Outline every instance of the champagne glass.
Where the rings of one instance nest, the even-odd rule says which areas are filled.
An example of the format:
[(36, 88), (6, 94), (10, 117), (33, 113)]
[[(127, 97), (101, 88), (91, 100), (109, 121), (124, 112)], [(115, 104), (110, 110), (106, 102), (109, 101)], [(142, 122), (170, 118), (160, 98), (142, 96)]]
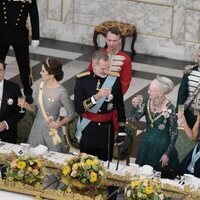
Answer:
[[(22, 105), (25, 101), (25, 97), (23, 96), (19, 96), (18, 99), (19, 104)], [(25, 113), (25, 111), (21, 105), (20, 108), (21, 106), (21, 111), (20, 109), (19, 113)]]
[[(178, 105), (178, 114), (182, 114), (180, 115), (184, 114), (184, 104), (180, 104), (182, 105)], [(178, 122), (178, 129), (183, 129), (183, 122), (180, 120), (176, 121)]]
[(139, 111), (141, 111), (142, 107), (143, 99), (143, 95), (137, 95), (136, 98), (138, 98), (140, 102), (139, 105)]

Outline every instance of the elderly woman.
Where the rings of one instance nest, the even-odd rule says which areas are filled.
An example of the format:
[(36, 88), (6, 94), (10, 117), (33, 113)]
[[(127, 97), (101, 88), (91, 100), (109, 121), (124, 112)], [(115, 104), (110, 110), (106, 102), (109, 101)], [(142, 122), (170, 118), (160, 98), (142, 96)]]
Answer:
[(141, 99), (135, 96), (132, 101), (133, 106), (132, 109), (132, 115), (133, 119), (138, 120), (143, 116), (147, 117), (146, 118), (146, 129), (140, 145), (139, 151), (136, 159), (136, 163), (142, 166), (146, 164), (151, 166), (158, 171), (162, 171), (163, 167), (167, 166), (174, 169), (178, 169), (179, 162), (176, 150), (174, 146), (177, 138), (177, 119), (174, 107), (172, 103), (165, 96), (172, 91), (174, 86), (173, 82), (169, 79), (165, 77), (158, 77), (151, 82), (148, 90), (149, 98), (146, 102), (141, 102)]
[[(34, 86), (33, 90), (33, 94), (34, 100), (33, 105), (26, 102), (18, 102), (19, 106), (23, 107), (28, 110), (36, 113), (36, 117), (33, 124), (30, 135), (29, 134), (28, 142), (34, 147), (40, 144), (47, 146), (49, 150), (58, 152), (67, 153), (67, 149), (64, 140), (62, 130), (62, 126), (72, 119), (73, 119), (74, 115), (74, 107), (67, 90), (59, 83), (63, 78), (64, 72), (63, 74), (62, 65), (59, 60), (52, 58), (47, 58), (42, 64), (40, 73), (43, 80)], [(67, 114), (64, 118), (60, 120), (60, 112), (61, 106), (65, 108)]]

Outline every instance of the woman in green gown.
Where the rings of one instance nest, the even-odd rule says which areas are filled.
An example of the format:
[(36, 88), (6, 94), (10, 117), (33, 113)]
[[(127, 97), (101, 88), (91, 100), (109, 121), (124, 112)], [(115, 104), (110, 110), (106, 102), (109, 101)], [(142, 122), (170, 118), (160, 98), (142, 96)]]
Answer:
[(177, 138), (177, 118), (173, 104), (165, 96), (172, 91), (174, 86), (173, 82), (169, 79), (165, 77), (158, 77), (151, 82), (148, 91), (149, 98), (147, 101), (143, 102), (138, 96), (133, 98), (132, 103), (133, 105), (131, 115), (134, 120), (139, 120), (142, 116), (146, 116), (146, 130), (144, 131), (144, 135), (140, 144), (139, 151), (135, 162), (141, 166), (145, 165), (149, 165), (153, 167), (156, 171), (162, 171), (162, 168), (168, 166), (169, 168), (178, 169), (179, 162), (176, 150), (174, 146)]

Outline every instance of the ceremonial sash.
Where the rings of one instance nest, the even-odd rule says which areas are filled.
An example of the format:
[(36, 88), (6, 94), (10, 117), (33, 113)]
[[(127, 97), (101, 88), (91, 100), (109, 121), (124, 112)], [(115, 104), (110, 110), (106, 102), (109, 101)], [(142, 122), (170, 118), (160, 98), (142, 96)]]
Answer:
[[(200, 157), (200, 150), (199, 145), (200, 147), (200, 140), (196, 145), (194, 149), (193, 150), (191, 161), (187, 168), (187, 170), (191, 172), (193, 175), (194, 171), (194, 168), (195, 164)], [(198, 147), (198, 152), (197, 150)]]
[[(46, 113), (43, 102), (43, 97), (42, 93), (43, 93), (44, 82), (41, 82), (40, 84), (39, 95), (38, 99), (42, 114), (46, 122), (50, 121), (49, 120), (49, 119)], [(54, 146), (55, 145), (57, 145), (61, 143), (62, 141), (59, 135), (58, 134), (57, 129), (50, 128), (49, 130), (49, 134), (52, 138)]]
[[(80, 142), (82, 136), (82, 132), (91, 121), (91, 119), (88, 119), (83, 117), (82, 120), (79, 118), (81, 117), (79, 117), (77, 125), (77, 129), (75, 135), (76, 139), (77, 137), (78, 142)], [(114, 84), (117, 78), (118, 77), (112, 76), (107, 76), (107, 77), (102, 86), (102, 88), (111, 88)], [(103, 97), (101, 98), (97, 101), (96, 105), (89, 109), (88, 111), (95, 114), (96, 113), (97, 113), (100, 108), (105, 100), (106, 98), (107, 97)]]

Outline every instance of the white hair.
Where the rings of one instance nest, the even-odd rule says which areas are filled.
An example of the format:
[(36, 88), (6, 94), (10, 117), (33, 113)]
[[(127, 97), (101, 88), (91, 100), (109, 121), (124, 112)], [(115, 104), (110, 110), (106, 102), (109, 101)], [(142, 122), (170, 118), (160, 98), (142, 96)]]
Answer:
[(154, 79), (158, 84), (162, 93), (165, 95), (169, 94), (173, 89), (174, 88), (174, 84), (171, 79), (170, 79), (166, 77), (162, 77), (158, 76), (156, 77), (158, 78)]

